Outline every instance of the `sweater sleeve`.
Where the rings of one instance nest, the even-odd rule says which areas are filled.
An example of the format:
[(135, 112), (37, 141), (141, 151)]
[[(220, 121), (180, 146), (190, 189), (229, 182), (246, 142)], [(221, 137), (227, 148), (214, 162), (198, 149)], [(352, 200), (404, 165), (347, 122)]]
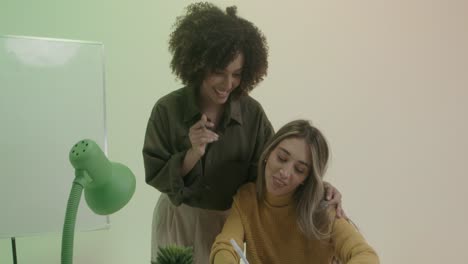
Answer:
[[(175, 150), (174, 142), (171, 143), (169, 135), (170, 131), (167, 129), (171, 122), (169, 114), (162, 106), (156, 105), (148, 122), (147, 128), (144, 141), (143, 152), (143, 157), (145, 170), (146, 182), (160, 191), (167, 194), (173, 203), (177, 206), (181, 204), (185, 199), (190, 198), (199, 186), (195, 183), (189, 187), (185, 185), (181, 170), (184, 158), (187, 150), (179, 151)], [(202, 168), (200, 160), (191, 171), (187, 174), (186, 178), (199, 178), (202, 173)]]
[(210, 264), (230, 264), (239, 263), (240, 258), (234, 249), (230, 242), (230, 239), (234, 239), (238, 245), (242, 248), (244, 241), (244, 228), (241, 220), (239, 207), (236, 199), (234, 199), (233, 207), (232, 207), (229, 215), (225, 223), (222, 231), (217, 237), (212, 247), (210, 257)]
[(379, 264), (379, 259), (376, 253), (373, 248), (369, 245), (361, 234), (355, 227), (355, 226), (346, 220), (342, 218), (340, 219), (336, 219), (333, 227), (332, 238), (335, 243), (335, 252), (336, 256), (345, 263), (352, 264)]

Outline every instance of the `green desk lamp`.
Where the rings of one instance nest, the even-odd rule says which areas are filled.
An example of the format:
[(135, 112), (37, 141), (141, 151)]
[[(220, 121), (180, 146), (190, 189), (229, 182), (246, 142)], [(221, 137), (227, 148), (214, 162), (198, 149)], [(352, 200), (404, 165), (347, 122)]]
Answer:
[(61, 264), (71, 264), (73, 259), (73, 246), (74, 230), (77, 211), (83, 189), (85, 194), (85, 200), (93, 212), (100, 215), (109, 215), (119, 210), (126, 205), (134, 193), (136, 184), (135, 177), (128, 167), (122, 164), (109, 161), (100, 148), (94, 141), (86, 139), (80, 141), (73, 146), (69, 154), (69, 159), (72, 165), (75, 169), (75, 176), (68, 201), (63, 229), (62, 240)]

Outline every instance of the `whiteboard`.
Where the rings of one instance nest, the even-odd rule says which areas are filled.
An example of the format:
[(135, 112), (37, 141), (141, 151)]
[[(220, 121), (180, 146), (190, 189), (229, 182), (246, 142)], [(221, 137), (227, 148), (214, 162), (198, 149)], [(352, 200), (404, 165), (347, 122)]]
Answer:
[[(0, 36), (0, 198), (0, 237), (13, 237), (35, 235), (54, 232), (62, 232), (68, 198), (74, 178), (74, 170), (68, 159), (68, 153), (73, 144), (84, 138), (93, 139), (107, 153), (105, 106), (105, 89), (103, 43), (15, 36)], [(87, 206), (82, 195), (76, 222), (76, 230), (94, 230), (109, 227), (109, 217), (95, 215)]]

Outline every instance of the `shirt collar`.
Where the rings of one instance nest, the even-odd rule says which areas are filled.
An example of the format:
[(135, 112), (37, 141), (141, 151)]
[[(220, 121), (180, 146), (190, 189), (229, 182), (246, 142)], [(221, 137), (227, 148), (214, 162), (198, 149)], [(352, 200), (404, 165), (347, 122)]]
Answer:
[[(197, 103), (198, 97), (197, 91), (195, 87), (187, 86), (184, 89), (184, 94), (186, 99), (184, 109), (184, 122), (188, 122), (193, 120), (195, 118), (199, 119), (201, 115), (200, 109)], [(226, 102), (227, 106), (227, 112), (225, 116), (227, 124), (231, 121), (231, 119), (242, 125), (243, 122), (241, 110), (240, 97), (230, 95), (228, 101)]]
[(240, 100), (241, 98), (237, 96), (233, 96), (231, 95), (227, 103), (229, 104), (228, 107), (229, 111), (230, 110), (227, 117), (228, 119), (232, 119), (241, 125), (242, 125), (243, 121), (242, 117)]
[(197, 96), (195, 87), (187, 86), (184, 89), (185, 104), (184, 109), (184, 122), (188, 122), (192, 120), (196, 117), (202, 116), (201, 115), (200, 110), (197, 104)]

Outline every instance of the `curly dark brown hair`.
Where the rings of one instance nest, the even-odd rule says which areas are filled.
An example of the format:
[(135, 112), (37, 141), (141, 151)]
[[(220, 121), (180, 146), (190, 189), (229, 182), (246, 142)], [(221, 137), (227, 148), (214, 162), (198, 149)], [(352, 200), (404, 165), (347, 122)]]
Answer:
[(265, 36), (254, 24), (238, 16), (236, 6), (227, 7), (225, 12), (211, 3), (204, 2), (192, 4), (186, 7), (186, 14), (177, 18), (174, 26), (174, 31), (170, 34), (169, 49), (173, 56), (170, 64), (172, 71), (184, 84), (199, 87), (207, 74), (218, 69), (224, 69), (235, 57), (239, 53), (244, 54), (244, 64), (242, 70), (241, 82), (239, 86), (233, 93), (238, 95), (250, 92), (266, 76), (268, 65), (268, 48)]

